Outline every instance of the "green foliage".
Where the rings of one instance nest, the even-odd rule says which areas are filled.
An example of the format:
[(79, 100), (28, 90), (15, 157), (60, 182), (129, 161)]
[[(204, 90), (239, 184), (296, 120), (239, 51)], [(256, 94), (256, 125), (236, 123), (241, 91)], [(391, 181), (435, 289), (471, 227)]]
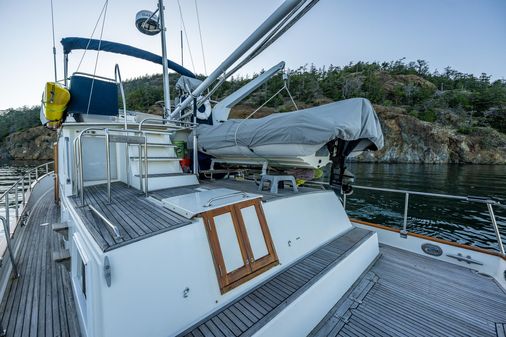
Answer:
[[(412, 115), (427, 122), (437, 122), (439, 109), (450, 110), (463, 119), (471, 118), (473, 123), (482, 126), (491, 126), (502, 132), (506, 132), (506, 84), (504, 80), (491, 81), (490, 76), (483, 74), (478, 77), (460, 72), (448, 67), (441, 73), (437, 71), (431, 72), (426, 61), (407, 62), (403, 59), (390, 62), (378, 63), (361, 62), (351, 63), (343, 67), (332, 66), (317, 68), (313, 65), (305, 65), (289, 71), (288, 86), (295, 100), (303, 106), (312, 106), (327, 101), (335, 101), (353, 97), (365, 97), (375, 104), (404, 107)], [(125, 83), (128, 109), (147, 111), (152, 104), (163, 99), (161, 75), (139, 77)], [(284, 112), (292, 106), (287, 93), (283, 91), (279, 94), (274, 95), (283, 85), (282, 75), (278, 74), (251, 94), (243, 103), (256, 108), (272, 98), (265, 106)], [(236, 77), (224, 83), (213, 95), (213, 100), (220, 100), (246, 84), (251, 79), (247, 77)], [(171, 98), (175, 97), (174, 85), (179, 75), (171, 75)]]
[[(340, 67), (332, 65), (328, 67), (318, 68), (313, 65), (305, 65), (289, 71), (288, 86), (298, 105), (303, 107), (354, 97), (365, 97), (375, 104), (401, 107), (411, 115), (428, 122), (438, 122), (439, 111), (446, 111), (459, 120), (469, 126), (458, 131), (465, 134), (474, 127), (490, 126), (501, 132), (506, 133), (506, 81), (502, 80), (491, 81), (490, 75), (482, 74), (478, 77), (471, 74), (465, 74), (448, 67), (442, 72), (437, 71), (431, 72), (428, 63), (423, 60), (407, 62), (403, 59), (389, 62), (356, 62)], [(162, 75), (146, 75), (124, 82), (127, 104), (127, 109), (147, 112), (152, 105), (163, 100)], [(256, 108), (274, 96), (266, 105), (282, 113), (294, 108), (286, 91), (273, 95), (284, 85), (282, 75), (278, 74), (251, 94), (242, 103)], [(39, 107), (24, 107), (19, 109), (11, 109), (0, 115), (0, 140), (9, 133), (39, 125)], [(239, 76), (224, 82), (214, 94), (212, 99), (217, 101), (227, 96), (247, 83), (252, 78)], [(171, 99), (176, 97), (175, 83), (180, 77), (176, 74), (170, 74)]]
[(35, 126), (40, 125), (40, 121), (39, 117), (40, 111), (40, 106), (34, 106), (32, 107), (25, 106), (15, 109), (9, 109), (0, 113), (0, 142), (9, 134), (15, 132), (24, 130)]

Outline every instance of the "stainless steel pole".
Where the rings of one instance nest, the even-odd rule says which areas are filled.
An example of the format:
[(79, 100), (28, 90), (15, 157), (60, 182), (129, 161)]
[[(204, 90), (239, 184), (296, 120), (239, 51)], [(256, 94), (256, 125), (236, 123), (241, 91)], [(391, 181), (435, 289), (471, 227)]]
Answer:
[(2, 221), (4, 230), (4, 234), (6, 238), (6, 241), (7, 247), (12, 265), (14, 275), (16, 275), (14, 277), (18, 279), (19, 275), (15, 261), (14, 254), (12, 248), (10, 233), (10, 229), (9, 222), (4, 217), (0, 216), (0, 221)]
[(22, 204), (24, 207), (25, 203), (25, 179), (23, 175), (21, 182), (22, 182)]
[(83, 154), (81, 140), (82, 132), (79, 136), (78, 142), (79, 162), (79, 181), (81, 196), (81, 204), (84, 205), (84, 186), (83, 159)]
[(107, 191), (108, 203), (111, 203), (111, 183), (110, 162), (110, 147), (109, 134), (108, 130), (105, 130), (105, 134), (106, 158), (107, 187)]
[[(145, 133), (144, 142), (144, 180), (145, 196), (148, 197), (148, 155), (147, 140), (147, 136)], [(139, 157), (139, 162), (141, 159), (141, 157)]]
[(65, 53), (64, 56), (64, 83), (65, 87), (67, 87), (68, 81), (67, 76), (68, 78), (68, 54)]
[(169, 80), (168, 65), (166, 45), (166, 31), (164, 17), (164, 11), (165, 9), (163, 4), (163, 0), (159, 0), (158, 7), (159, 11), (159, 15), (161, 27), (161, 40), (162, 52), (163, 74), (163, 81), (164, 103), (165, 107), (163, 117), (166, 118), (171, 115), (170, 99)]
[(408, 211), (409, 197), (409, 193), (405, 193), (405, 199), (403, 223), (403, 228), (400, 232), (401, 236), (406, 237), (407, 235), (407, 219)]
[[(140, 191), (143, 191), (143, 171), (142, 167), (143, 167), (141, 159), (143, 156), (142, 146), (140, 143), (138, 146), (138, 163), (139, 181), (139, 187)], [(147, 136), (145, 135), (144, 135), (145, 137)]]
[(487, 203), (487, 207), (491, 218), (492, 223), (495, 233), (497, 239), (500, 252), (504, 257), (506, 255), (504, 247), (499, 229), (497, 224), (492, 205), (489, 203)]
[[(273, 28), (289, 13), (302, 2), (307, 0), (287, 0), (277, 8), (275, 12), (268, 17), (237, 49), (211, 73), (169, 116), (173, 119), (177, 114), (181, 112), (191, 104), (194, 98), (199, 96), (217, 79), (243, 55), (261, 39), (266, 34)], [(162, 13), (160, 17), (164, 17)]]
[(15, 210), (16, 222), (18, 221), (19, 217), (19, 212), (18, 208), (19, 206), (18, 189), (19, 187), (17, 182), (14, 186), (15, 198)]

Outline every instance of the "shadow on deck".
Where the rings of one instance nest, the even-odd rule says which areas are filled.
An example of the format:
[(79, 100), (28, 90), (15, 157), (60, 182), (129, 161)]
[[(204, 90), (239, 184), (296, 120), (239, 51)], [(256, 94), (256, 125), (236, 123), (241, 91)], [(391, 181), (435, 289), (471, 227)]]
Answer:
[(31, 210), (31, 214), (24, 228), (23, 239), (17, 255), (17, 264), (19, 269), (20, 277), (9, 281), (0, 306), (0, 313), (2, 325), (6, 332), (6, 336), (73, 336), (81, 336), (71, 285), (70, 275), (63, 265), (53, 262), (52, 253), (63, 249), (63, 238), (52, 231), (51, 224), (60, 220), (60, 210), (53, 200), (53, 194), (51, 188)]

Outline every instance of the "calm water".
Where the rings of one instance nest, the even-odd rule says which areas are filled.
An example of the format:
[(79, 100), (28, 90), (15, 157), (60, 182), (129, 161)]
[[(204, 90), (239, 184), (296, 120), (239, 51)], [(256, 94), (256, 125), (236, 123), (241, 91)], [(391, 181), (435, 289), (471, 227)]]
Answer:
[[(356, 175), (356, 184), (369, 186), (448, 194), (486, 196), (494, 197), (506, 204), (506, 166), (492, 165), (430, 165), (408, 164), (375, 164), (351, 163), (348, 168)], [(486, 205), (417, 196), (410, 196), (408, 216), (408, 230), (461, 243), (470, 244), (485, 248), (498, 249)], [(359, 190), (355, 189), (354, 194), (347, 199), (347, 211), (351, 217), (395, 227), (402, 227), (404, 207), (404, 195), (399, 194)], [(21, 173), (37, 164), (30, 163), (0, 167), (0, 195), (14, 182)], [(498, 223), (502, 231), (503, 240), (506, 244), (506, 210), (495, 207), (495, 212)], [(0, 205), (0, 214), (4, 216), (4, 206), (3, 201)], [(11, 197), (11, 205), (15, 201)]]
[[(2, 195), (12, 184), (16, 182), (19, 177), (26, 171), (35, 166), (40, 165), (40, 163), (18, 163), (16, 164), (0, 164), (0, 195)], [(9, 198), (10, 206), (10, 214), (11, 224), (15, 219), (15, 214), (14, 210), (15, 200), (14, 195), (15, 194), (11, 193)], [(0, 202), (0, 215), (5, 216), (5, 202), (3, 198)], [(0, 233), (3, 233), (3, 229), (0, 223)], [(21, 194), (19, 194), (19, 202), (21, 202)], [(21, 186), (19, 190), (21, 191)]]
[[(506, 166), (492, 165), (431, 165), (409, 164), (373, 164), (351, 163), (348, 168), (356, 175), (355, 184), (369, 186), (467, 196), (487, 196), (494, 197), (506, 204)], [(457, 242), (487, 248), (497, 249), (497, 244), (486, 205), (474, 203), (418, 196), (410, 196), (408, 214), (408, 230)], [(356, 189), (351, 197), (347, 198), (347, 211), (351, 217), (399, 228), (403, 224), (404, 204), (404, 195), (400, 194), (360, 190)], [(504, 242), (506, 239), (506, 209), (495, 207), (494, 209)]]

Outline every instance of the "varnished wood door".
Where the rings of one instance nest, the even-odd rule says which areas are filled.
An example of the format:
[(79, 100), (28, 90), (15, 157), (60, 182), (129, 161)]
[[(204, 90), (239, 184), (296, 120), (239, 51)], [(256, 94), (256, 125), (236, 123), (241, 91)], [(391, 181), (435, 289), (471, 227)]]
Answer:
[(263, 211), (261, 206), (260, 199), (254, 199), (234, 205), (235, 211), (244, 233), (244, 244), (250, 261), (250, 265), (253, 272), (277, 261), (277, 257), (272, 240)]
[(242, 278), (251, 272), (249, 261), (242, 237), (243, 237), (241, 228), (235, 212), (232, 206), (227, 206), (222, 208), (206, 212), (204, 218), (216, 269), (220, 285), (220, 289)]
[(278, 260), (262, 208), (260, 199), (254, 199), (206, 212), (202, 214), (206, 228), (221, 292), (223, 293), (243, 283), (277, 264)]

